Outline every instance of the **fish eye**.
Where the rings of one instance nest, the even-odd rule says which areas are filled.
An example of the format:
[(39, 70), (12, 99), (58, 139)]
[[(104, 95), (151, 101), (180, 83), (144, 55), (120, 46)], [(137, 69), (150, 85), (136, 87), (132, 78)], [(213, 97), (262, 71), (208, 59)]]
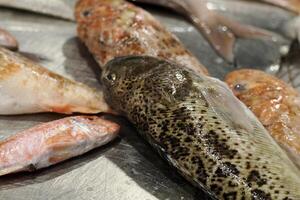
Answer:
[(91, 13), (91, 11), (89, 10), (84, 10), (82, 13), (82, 14), (84, 17), (88, 17)]
[(234, 86), (234, 90), (239, 91), (244, 91), (246, 88), (244, 84), (237, 84)]
[(106, 79), (112, 82), (116, 80), (116, 75), (112, 73), (109, 73), (106, 77)]

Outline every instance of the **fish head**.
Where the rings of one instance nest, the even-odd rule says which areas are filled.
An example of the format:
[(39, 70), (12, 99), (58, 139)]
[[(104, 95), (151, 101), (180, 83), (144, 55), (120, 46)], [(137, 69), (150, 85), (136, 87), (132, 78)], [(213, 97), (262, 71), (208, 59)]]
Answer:
[(260, 85), (264, 83), (265, 85), (266, 81), (263, 74), (264, 73), (257, 70), (245, 69), (240, 69), (242, 70), (237, 70), (230, 73), (226, 75), (225, 81), (236, 96), (239, 96), (245, 93), (249, 93), (249, 90), (257, 88)]
[(106, 101), (109, 103), (114, 110), (120, 113), (125, 112), (128, 103), (127, 101), (131, 96), (136, 95), (136, 91), (140, 88), (138, 88), (141, 83), (145, 81), (145, 77), (150, 74), (151, 69), (159, 65), (163, 61), (152, 57), (144, 56), (125, 56), (123, 57), (119, 57), (112, 60), (105, 65), (103, 69), (101, 80), (103, 84), (104, 88), (104, 93)]

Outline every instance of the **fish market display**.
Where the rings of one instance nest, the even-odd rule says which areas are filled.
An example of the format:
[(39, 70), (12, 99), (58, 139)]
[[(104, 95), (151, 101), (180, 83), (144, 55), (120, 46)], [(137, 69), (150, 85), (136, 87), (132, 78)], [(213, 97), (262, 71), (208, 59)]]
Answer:
[(176, 36), (169, 32), (155, 19), (147, 12), (137, 7), (132, 4), (122, 0), (80, 0), (76, 6), (75, 14), (78, 25), (78, 34), (80, 38), (85, 44), (93, 55), (98, 63), (102, 66), (112, 59), (119, 56), (134, 55), (149, 55), (171, 60), (188, 67), (199, 73), (206, 74), (208, 73), (205, 67), (187, 50), (183, 46)]
[(270, 39), (276, 35), (266, 30), (261, 29), (257, 27), (242, 24), (218, 14), (218, 13), (209, 8), (214, 6), (210, 2), (201, 0), (155, 0), (157, 1), (149, 0), (132, 0), (135, 1), (142, 2), (164, 6), (170, 8), (187, 17), (190, 19), (212, 45), (213, 48), (225, 59), (230, 62), (233, 62), (234, 58), (233, 50), (236, 39), (236, 37), (251, 38)]
[(0, 46), (5, 47), (12, 50), (17, 50), (18, 48), (18, 43), (16, 39), (11, 34), (5, 30), (1, 28), (0, 29)]
[(104, 68), (102, 75), (106, 99), (112, 107), (125, 116), (136, 126), (138, 130), (159, 153), (187, 179), (199, 187), (204, 189), (214, 197), (218, 199), (254, 200), (296, 200), (300, 199), (300, 174), (297, 168), (280, 147), (272, 138), (256, 118), (232, 93), (226, 84), (216, 79), (194, 73), (188, 69), (167, 61), (156, 58), (144, 56), (131, 56), (118, 58), (109, 62)]
[(2, 141), (0, 141), (0, 176), (21, 171), (32, 171), (52, 165), (73, 157), (80, 155), (109, 142), (115, 138), (119, 130), (119, 126), (114, 123), (95, 116), (78, 116), (74, 117), (70, 117), (42, 124), (21, 132)]
[(284, 82), (276, 78), (261, 71), (246, 69), (231, 72), (226, 78), (226, 81), (237, 97), (250, 108), (273, 137), (288, 153), (296, 164), (300, 167), (300, 93)]
[(0, 92), (1, 96), (0, 107), (0, 114), (19, 114), (45, 112), (72, 113), (74, 112), (87, 113), (110, 112), (106, 103), (104, 102), (102, 93), (97, 92), (93, 89), (83, 84), (67, 79), (44, 68), (19, 54), (10, 51), (0, 47)]

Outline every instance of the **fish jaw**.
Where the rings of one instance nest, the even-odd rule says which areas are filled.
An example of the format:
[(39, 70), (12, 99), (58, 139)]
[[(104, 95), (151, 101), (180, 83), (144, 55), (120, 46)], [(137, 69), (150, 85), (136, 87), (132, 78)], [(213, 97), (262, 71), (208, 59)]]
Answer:
[(21, 171), (32, 171), (38, 169), (44, 168), (68, 159), (85, 153), (93, 149), (106, 144), (115, 138), (119, 131), (119, 126), (114, 123), (95, 116), (77, 116), (75, 117), (70, 117), (46, 123), (21, 132), (8, 138), (0, 143), (0, 175), (4, 175)]
[(191, 68), (197, 73), (204, 74), (208, 74), (207, 70), (183, 45), (176, 36), (171, 33), (156, 20), (151, 14), (140, 8), (130, 3), (123, 0), (114, 0), (110, 1), (106, 0), (101, 1), (93, 0), (79, 0), (75, 8), (75, 12), (76, 20), (78, 25), (77, 30), (79, 37), (87, 47), (102, 68), (107, 62), (116, 57), (134, 55), (147, 55), (170, 60)]
[(1, 93), (0, 110), (0, 114), (21, 114), (43, 112), (52, 112), (65, 113), (67, 114), (77, 112), (84, 113), (88, 113), (111, 112), (111, 110), (104, 100), (102, 92), (91, 88), (83, 84), (65, 78), (48, 70), (24, 57), (16, 53), (0, 48), (0, 89)]
[(18, 50), (19, 45), (18, 42), (15, 37), (5, 30), (1, 28), (0, 29), (0, 46), (7, 48), (11, 50), (15, 50), (14, 51)]

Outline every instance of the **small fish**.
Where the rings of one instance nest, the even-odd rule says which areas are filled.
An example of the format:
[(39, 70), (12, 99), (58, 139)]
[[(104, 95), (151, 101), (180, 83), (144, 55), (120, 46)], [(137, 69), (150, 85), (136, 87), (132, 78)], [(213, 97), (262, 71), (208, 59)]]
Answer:
[(216, 79), (207, 76), (196, 74), (188, 69), (177, 64), (156, 58), (144, 56), (133, 56), (117, 58), (109, 62), (104, 68), (102, 76), (106, 98), (112, 108), (125, 116), (135, 125), (137, 129), (159, 153), (187, 179), (210, 194), (217, 199), (224, 200), (230, 199), (235, 200), (300, 200), (300, 174), (298, 169), (276, 142), (272, 138), (249, 109), (236, 98), (226, 84)]
[(281, 80), (264, 72), (256, 70), (245, 69), (232, 72), (227, 75), (226, 80), (227, 83), (234, 93), (246, 106), (250, 108), (273, 137), (288, 153), (296, 164), (300, 167), (300, 96), (299, 92)]
[(7, 48), (11, 50), (18, 50), (18, 42), (15, 38), (15, 37), (5, 30), (1, 28), (0, 29), (0, 46)]
[(77, 116), (73, 117), (69, 117), (39, 125), (16, 134), (0, 142), (0, 176), (21, 171), (32, 171), (50, 166), (79, 155), (81, 155), (93, 149), (106, 144), (115, 138), (119, 130), (119, 126), (114, 123), (95, 116)]
[(234, 53), (233, 53), (236, 37), (247, 38), (271, 39), (276, 36), (269, 31), (256, 27), (248, 25), (241, 24), (234, 20), (221, 15), (213, 10), (214, 5), (208, 1), (198, 0), (155, 0), (157, 1), (149, 0), (131, 0), (134, 1), (158, 5), (170, 8), (187, 17), (199, 30), (210, 43), (217, 53), (226, 60), (230, 62), (234, 62)]
[(109, 112), (109, 108), (103, 98), (103, 94), (83, 84), (65, 78), (48, 70), (17, 53), (12, 52), (4, 48), (0, 48), (0, 99), (0, 115), (20, 114), (44, 112), (73, 113), (73, 112), (88, 113)]
[(176, 36), (169, 32), (150, 14), (144, 10), (135, 6), (134, 5), (123, 0), (79, 0), (76, 6), (75, 14), (78, 25), (78, 35), (94, 56), (97, 62), (102, 66), (112, 59), (119, 56), (133, 55), (145, 55), (156, 56), (164, 59), (168, 59), (191, 68), (196, 72), (204, 74), (208, 74), (207, 70), (183, 45)]

